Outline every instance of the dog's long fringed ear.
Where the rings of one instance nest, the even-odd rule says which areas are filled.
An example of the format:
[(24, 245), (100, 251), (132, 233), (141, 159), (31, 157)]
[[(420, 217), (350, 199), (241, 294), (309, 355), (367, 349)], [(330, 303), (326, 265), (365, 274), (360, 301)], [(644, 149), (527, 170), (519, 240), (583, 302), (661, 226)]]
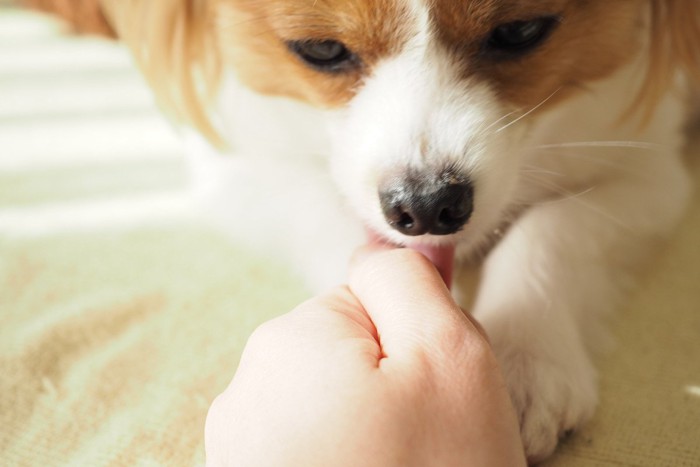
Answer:
[(79, 33), (96, 34), (111, 37), (115, 37), (115, 31), (106, 19), (101, 7), (100, 0), (20, 0), (20, 5), (57, 15), (61, 17)]
[(685, 73), (687, 79), (700, 84), (700, 0), (651, 0), (651, 34), (649, 45), (649, 70), (641, 95), (645, 101), (649, 102), (649, 112), (667, 90), (673, 86), (679, 72)]
[(108, 17), (114, 25), (120, 39), (129, 45), (141, 68), (156, 94), (160, 104), (177, 119), (196, 128), (213, 143), (221, 147), (223, 143), (209, 116), (207, 110), (217, 86), (220, 72), (220, 66), (213, 9), (216, 3), (210, 0), (101, 0)]

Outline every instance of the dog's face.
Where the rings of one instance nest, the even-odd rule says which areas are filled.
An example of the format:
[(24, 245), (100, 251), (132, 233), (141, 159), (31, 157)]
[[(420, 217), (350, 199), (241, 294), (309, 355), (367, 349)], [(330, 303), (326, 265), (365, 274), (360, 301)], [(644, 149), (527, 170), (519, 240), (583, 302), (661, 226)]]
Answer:
[(590, 86), (638, 58), (642, 85), (637, 96), (647, 116), (683, 70), (690, 79), (700, 81), (700, 2), (681, 0), (372, 0), (173, 0), (161, 3), (148, 0), (86, 0), (81, 7), (58, 0), (24, 0), (61, 13), (83, 28), (104, 24), (103, 12), (119, 37), (130, 45), (163, 105), (215, 141), (218, 137), (206, 114), (223, 67), (233, 69), (244, 84), (259, 93), (294, 98), (327, 111), (333, 140), (332, 162), (339, 185), (371, 229), (398, 243), (454, 244), (462, 237), (474, 240), (493, 228), (504, 207), (511, 202), (523, 153), (538, 142), (528, 140), (528, 131), (543, 113), (577, 94), (590, 91)]
[(245, 84), (262, 93), (289, 96), (328, 110), (333, 144), (332, 161), (337, 182), (371, 229), (398, 243), (454, 243), (461, 236), (473, 238), (483, 235), (508, 202), (516, 182), (519, 156), (528, 125), (521, 118), (531, 121), (543, 110), (584, 89), (588, 83), (610, 75), (638, 52), (643, 9), (639, 0), (394, 0), (231, 0), (221, 3), (220, 18), (235, 18), (230, 27), (221, 27), (224, 61), (231, 64)]

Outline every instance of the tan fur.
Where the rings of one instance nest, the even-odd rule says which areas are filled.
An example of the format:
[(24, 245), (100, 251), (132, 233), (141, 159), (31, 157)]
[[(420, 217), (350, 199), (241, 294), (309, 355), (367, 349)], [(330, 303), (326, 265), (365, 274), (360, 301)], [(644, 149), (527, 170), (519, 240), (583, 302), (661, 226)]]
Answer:
[(700, 85), (700, 2), (693, 0), (651, 0), (651, 26), (652, 32), (649, 45), (650, 51), (649, 67), (646, 80), (639, 96), (639, 105), (644, 113), (644, 120), (648, 120), (653, 112), (656, 104), (666, 90), (674, 86), (678, 71), (683, 71), (691, 84)]
[(215, 18), (213, 14), (216, 2), (205, 0), (102, 0), (104, 10), (115, 26), (121, 39), (129, 45), (156, 94), (162, 106), (177, 118), (195, 127), (213, 142), (219, 144), (221, 140), (206, 111), (217, 85), (220, 73), (219, 53), (215, 39)]
[(22, 0), (21, 4), (25, 6), (61, 16), (79, 33), (99, 34), (109, 37), (115, 37), (115, 32), (104, 16), (99, 0)]
[[(251, 88), (266, 94), (281, 95), (301, 99), (319, 107), (336, 107), (345, 103), (352, 97), (363, 76), (369, 73), (377, 60), (398, 50), (407, 37), (405, 33), (407, 18), (400, 2), (395, 0), (366, 0), (361, 2), (342, 0), (273, 0), (261, 1), (240, 0), (222, 3), (219, 31), (221, 44), (231, 44), (231, 48), (221, 48), (225, 61), (234, 65), (234, 69), (244, 83)], [(347, 73), (332, 74), (319, 72), (308, 67), (287, 49), (286, 40), (332, 39), (341, 41), (351, 50), (362, 57), (362, 66)]]
[[(633, 59), (642, 45), (638, 31), (642, 11), (639, 0), (618, 0), (611, 2), (604, 0), (500, 0), (475, 0), (471, 2), (435, 2), (435, 14), (441, 42), (454, 53), (454, 60), (463, 61), (464, 75), (473, 75), (495, 88), (503, 100), (522, 112), (528, 112), (537, 106), (539, 111), (545, 110), (574, 93), (585, 91), (587, 84), (606, 77)], [(559, 15), (563, 20), (542, 47), (517, 60), (494, 60), (482, 56), (480, 46), (492, 30), (501, 24), (548, 15)]]
[[(341, 105), (351, 97), (361, 78), (361, 73), (331, 76), (310, 70), (288, 51), (282, 39), (335, 38), (342, 32), (341, 38), (354, 50), (363, 52), (364, 71), (368, 69), (373, 61), (400, 41), (403, 15), (395, 2), (384, 0), (362, 3), (350, 3), (339, 0), (319, 0), (312, 2), (285, 0), (268, 1), (236, 0), (228, 2), (215, 2), (202, 0), (103, 0), (105, 8), (123, 40), (130, 45), (162, 104), (177, 116), (195, 127), (216, 144), (221, 145), (222, 141), (207, 114), (207, 108), (220, 78), (222, 62), (232, 66), (241, 80), (259, 92), (304, 100), (318, 106), (329, 107)], [(346, 20), (339, 25), (338, 18)]]

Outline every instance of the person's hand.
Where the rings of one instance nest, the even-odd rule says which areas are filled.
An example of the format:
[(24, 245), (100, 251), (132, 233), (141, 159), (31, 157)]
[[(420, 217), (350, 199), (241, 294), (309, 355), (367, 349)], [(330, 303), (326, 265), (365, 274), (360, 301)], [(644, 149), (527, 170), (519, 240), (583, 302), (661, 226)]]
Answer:
[(260, 326), (249, 339), (232, 383), (212, 404), (207, 418), (205, 441), (208, 467), (234, 466), (249, 467), (322, 467), (501, 466), (513, 467), (525, 464), (517, 420), (496, 361), (482, 332), (456, 305), (432, 264), (418, 253), (406, 249), (365, 253), (353, 262), (348, 286), (308, 301), (287, 314)]

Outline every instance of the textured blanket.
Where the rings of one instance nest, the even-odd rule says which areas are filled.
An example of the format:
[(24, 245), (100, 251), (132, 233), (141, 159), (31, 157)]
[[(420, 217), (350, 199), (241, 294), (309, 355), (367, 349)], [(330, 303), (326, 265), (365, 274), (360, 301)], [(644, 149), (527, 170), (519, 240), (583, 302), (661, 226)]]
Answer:
[[(156, 111), (151, 98), (125, 52), (113, 43), (65, 36), (59, 23), (6, 7), (0, 1), (0, 466), (190, 466), (203, 464), (203, 425), (209, 404), (231, 379), (247, 336), (260, 323), (291, 308), (308, 294), (288, 268), (243, 249), (215, 232), (188, 220), (186, 169), (177, 139)], [(600, 358), (601, 404), (593, 421), (564, 442), (548, 466), (700, 466), (700, 199), (697, 195), (686, 220), (646, 273), (643, 285), (611, 325), (618, 345)], [(689, 148), (689, 161), (700, 184), (700, 144)]]

